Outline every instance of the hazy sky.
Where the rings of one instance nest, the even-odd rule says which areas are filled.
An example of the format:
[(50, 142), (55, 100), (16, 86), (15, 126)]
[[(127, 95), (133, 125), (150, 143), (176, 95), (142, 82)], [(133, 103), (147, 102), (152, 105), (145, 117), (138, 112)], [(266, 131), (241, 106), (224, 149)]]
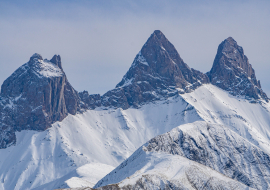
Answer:
[(0, 0), (0, 84), (17, 68), (28, 61), (32, 54), (37, 53), (49, 59), (55, 54), (61, 54), (63, 67), (71, 84), (78, 91), (87, 90), (91, 93), (103, 93), (115, 87), (127, 71), (136, 55), (153, 31), (157, 29), (161, 30), (176, 48), (184, 61), (192, 68), (205, 72), (210, 70), (219, 44), (230, 35), (244, 48), (245, 53), (256, 72), (257, 77), (261, 82), (263, 90), (270, 95), (270, 1), (232, 0), (188, 0), (184, 1), (178, 0), (106, 0), (72, 0), (53, 1), (19, 0)]

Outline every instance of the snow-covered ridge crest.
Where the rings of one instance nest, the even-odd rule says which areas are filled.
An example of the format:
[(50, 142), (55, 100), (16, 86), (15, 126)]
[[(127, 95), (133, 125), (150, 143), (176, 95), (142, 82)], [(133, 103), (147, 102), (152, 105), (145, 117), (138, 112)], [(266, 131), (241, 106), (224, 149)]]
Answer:
[[(128, 159), (121, 164), (114, 170), (98, 182), (94, 188), (96, 188), (110, 184), (127, 185), (134, 185), (139, 179), (148, 174), (154, 174), (158, 177), (166, 181), (178, 180), (179, 187), (185, 186), (188, 182), (194, 185), (203, 185), (202, 181), (202, 176), (212, 175), (212, 182), (217, 181), (213, 184), (209, 182), (209, 186), (225, 184), (221, 179), (233, 183), (226, 188), (230, 189), (243, 189), (248, 187), (265, 190), (269, 188), (270, 182), (269, 178), (270, 174), (270, 156), (257, 147), (235, 133), (225, 126), (199, 121), (191, 124), (182, 125), (174, 129), (169, 132), (154, 138), (140, 148)], [(184, 176), (188, 178), (193, 176), (195, 180), (184, 180)], [(220, 173), (229, 178), (224, 178)], [(239, 184), (244, 184), (241, 188)], [(232, 180), (240, 182), (238, 183)]]

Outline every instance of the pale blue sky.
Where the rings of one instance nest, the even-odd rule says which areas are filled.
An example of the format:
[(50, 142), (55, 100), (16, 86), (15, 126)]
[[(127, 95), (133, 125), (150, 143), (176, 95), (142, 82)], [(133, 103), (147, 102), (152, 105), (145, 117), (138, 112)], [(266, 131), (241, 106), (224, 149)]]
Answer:
[(270, 63), (270, 1), (257, 1), (245, 0), (231, 1), (207, 0), (203, 1), (195, 0), (184, 1), (174, 0), (136, 0), (131, 1), (125, 0), (103, 0), (73, 1), (69, 0), (55, 1), (36, 1), (32, 0), (16, 1), (0, 0), (0, 84), (18, 67), (28, 61), (30, 56), (35, 53), (39, 53), (45, 58), (49, 59), (55, 54), (60, 54), (62, 58), (62, 64), (70, 82), (77, 91), (87, 90), (91, 93), (103, 93), (115, 87), (132, 63), (134, 58), (153, 31), (157, 29), (161, 30), (165, 35), (175, 46), (183, 60), (191, 67), (206, 73), (210, 70), (219, 44), (227, 37), (232, 36), (243, 48), (252, 65), (256, 72), (257, 78), (261, 80), (262, 88), (270, 95), (270, 85), (269, 81)]

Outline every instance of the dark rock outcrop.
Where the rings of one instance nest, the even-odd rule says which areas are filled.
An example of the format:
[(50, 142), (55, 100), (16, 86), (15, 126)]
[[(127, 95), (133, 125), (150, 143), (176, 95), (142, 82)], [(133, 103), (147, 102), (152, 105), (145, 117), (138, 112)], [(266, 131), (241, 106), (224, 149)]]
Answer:
[[(104, 94), (98, 101), (101, 101), (101, 105), (107, 107), (119, 107), (126, 109), (132, 106), (136, 108), (145, 103), (166, 98), (177, 95), (179, 93), (189, 92), (204, 83), (208, 83), (209, 81), (208, 77), (204, 74), (191, 68), (183, 61), (175, 48), (168, 40), (160, 30), (156, 30), (149, 38), (135, 58), (130, 68), (123, 78), (120, 83), (116, 85), (116, 88)], [(91, 102), (95, 97), (89, 97), (89, 101), (85, 97), (83, 102)], [(91, 109), (95, 107), (95, 103), (91, 103), (89, 107)]]
[(57, 121), (61, 121), (69, 114), (75, 114), (79, 108), (80, 99), (77, 93), (70, 84), (62, 68), (60, 55), (56, 55), (50, 60), (43, 60), (39, 54), (34, 54), (30, 59), (30, 61), (19, 68), (8, 78), (4, 82), (1, 87), (0, 102), (0, 148), (4, 148), (16, 142), (15, 132), (23, 130), (34, 130), (41, 131), (45, 130), (51, 126), (51, 124)]
[(260, 81), (256, 80), (255, 72), (248, 60), (248, 58), (244, 55), (244, 51), (242, 47), (238, 45), (236, 41), (231, 37), (229, 37), (220, 44), (211, 70), (208, 74), (211, 83), (227, 91), (231, 94), (235, 96), (243, 96), (249, 99), (253, 98), (254, 99), (263, 99), (268, 102), (269, 98), (266, 95), (261, 88)]
[(93, 94), (89, 95), (88, 91), (82, 91), (84, 92), (79, 92), (79, 96), (83, 104), (81, 104), (81, 107), (85, 109), (95, 109), (96, 107), (100, 107), (101, 105), (101, 98), (100, 94)]

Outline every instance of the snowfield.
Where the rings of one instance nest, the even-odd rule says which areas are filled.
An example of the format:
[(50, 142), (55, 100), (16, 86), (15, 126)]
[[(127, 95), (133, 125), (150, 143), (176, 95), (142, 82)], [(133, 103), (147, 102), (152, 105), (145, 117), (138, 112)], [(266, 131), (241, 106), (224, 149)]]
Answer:
[[(70, 115), (61, 122), (54, 123), (51, 128), (43, 132), (29, 131), (16, 132), (17, 144), (5, 149), (0, 149), (0, 189), (7, 190), (13, 189), (17, 190), (36, 189), (50, 189), (88, 186), (92, 187), (95, 183), (134, 153), (140, 147), (151, 139), (184, 124), (198, 122), (213, 124), (220, 124), (226, 126), (226, 134), (231, 134), (243, 143), (243, 149), (251, 149), (266, 155), (270, 154), (270, 107), (269, 103), (249, 101), (240, 97), (233, 97), (226, 92), (210, 84), (206, 84), (192, 92), (177, 96), (164, 101), (153, 102), (142, 106), (138, 109), (130, 108), (126, 110), (118, 109), (112, 109), (105, 110), (100, 108), (82, 113), (74, 116)], [(165, 184), (174, 183), (177, 176), (185, 181), (186, 188), (193, 184), (187, 180), (187, 171), (204, 172), (196, 180), (214, 179), (212, 184), (227, 184), (229, 189), (233, 187), (246, 187), (241, 183), (223, 176), (233, 177), (222, 172), (222, 168), (201, 163), (195, 160), (191, 161), (187, 155), (177, 155), (166, 152), (162, 153), (148, 151), (137, 161), (142, 163), (134, 169), (134, 173), (127, 173), (109, 183), (119, 183), (123, 186), (147, 179), (142, 177), (145, 173), (151, 176), (157, 167), (165, 176), (154, 176), (155, 183), (149, 183), (149, 189), (159, 183)], [(244, 164), (242, 172), (246, 172), (250, 179), (257, 179), (251, 182), (256, 185), (256, 180), (265, 179), (263, 187), (267, 187), (268, 178), (258, 178), (259, 174), (256, 167), (248, 173), (248, 159), (242, 155), (237, 155), (238, 165)], [(180, 166), (176, 168), (168, 168), (168, 174), (161, 167), (167, 165), (174, 160)], [(262, 170), (268, 175), (268, 168), (264, 164)], [(224, 153), (224, 159), (219, 158), (221, 164), (228, 155)], [(193, 129), (189, 133), (190, 137), (199, 133), (193, 133)], [(218, 146), (216, 141), (211, 142), (214, 147)], [(194, 125), (184, 125), (186, 129)], [(133, 179), (125, 179), (131, 175)], [(243, 150), (240, 148), (234, 151)], [(180, 163), (187, 163), (186, 166)], [(156, 164), (155, 159), (159, 160)]]
[[(90, 110), (82, 114), (78, 114), (74, 116), (70, 115), (61, 122), (54, 123), (52, 127), (43, 132), (29, 131), (16, 132), (17, 140), (17, 145), (0, 150), (0, 189), (10, 190), (11, 189), (18, 190), (35, 189), (49, 189), (69, 187), (74, 187), (74, 184), (78, 184), (76, 180), (69, 178), (76, 177), (80, 177), (76, 168), (89, 164), (101, 165), (99, 170), (108, 172), (118, 165), (127, 158), (138, 148), (148, 140), (158, 135), (166, 132), (177, 126), (186, 123), (190, 123), (200, 119), (195, 110), (179, 96), (166, 101), (148, 104), (138, 109), (132, 109), (124, 110), (120, 109), (100, 110)], [(95, 168), (90, 176), (94, 180), (90, 180), (87, 176), (84, 180), (88, 181), (87, 186), (102, 178)], [(97, 176), (93, 175), (97, 173)]]
[(221, 124), (228, 126), (230, 129), (260, 148), (269, 154), (270, 152), (270, 103), (266, 103), (265, 101), (261, 101), (247, 100), (242, 97), (236, 97), (231, 95), (227, 92), (211, 84), (206, 84), (191, 93), (187, 93), (182, 96), (189, 104), (193, 105), (202, 119), (210, 123), (214, 123)]

